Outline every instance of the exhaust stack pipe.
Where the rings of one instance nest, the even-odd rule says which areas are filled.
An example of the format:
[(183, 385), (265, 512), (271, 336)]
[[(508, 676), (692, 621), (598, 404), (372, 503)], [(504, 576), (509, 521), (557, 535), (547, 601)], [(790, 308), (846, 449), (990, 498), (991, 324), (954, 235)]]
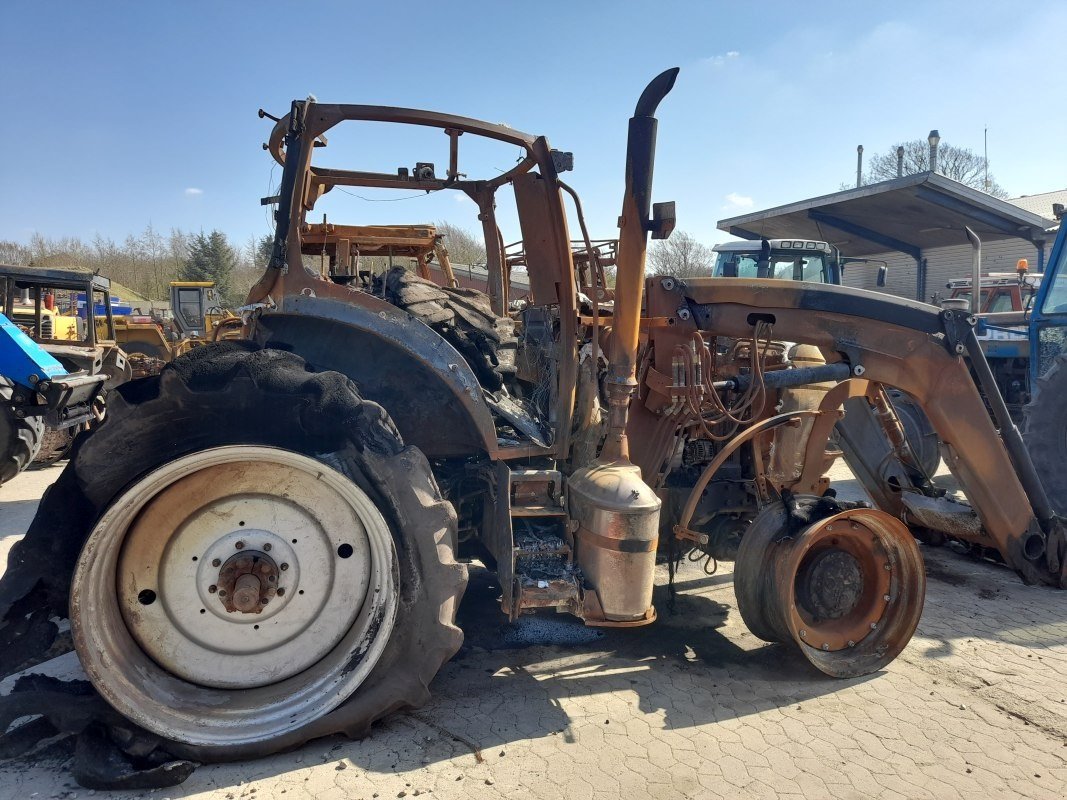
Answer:
[(608, 435), (600, 458), (605, 461), (630, 459), (625, 431), (630, 398), (636, 386), (635, 374), (648, 233), (652, 232), (656, 238), (666, 238), (674, 226), (673, 204), (657, 204), (655, 219), (650, 219), (651, 195), (658, 121), (654, 115), (659, 104), (674, 86), (679, 69), (674, 67), (660, 74), (650, 82), (641, 95), (629, 124), (626, 161), (625, 185), (619, 237), (611, 351), (606, 386), (609, 402)]
[(652, 597), (661, 500), (642, 478), (640, 468), (630, 462), (626, 434), (629, 402), (637, 384), (635, 374), (648, 233), (665, 239), (674, 225), (673, 204), (657, 204), (650, 219), (652, 181), (657, 124), (654, 110), (674, 85), (678, 68), (661, 73), (643, 91), (629, 124), (626, 167), (626, 186), (620, 223), (612, 339), (606, 388), (609, 401), (607, 438), (600, 455), (593, 463), (573, 473), (567, 484), (569, 517), (575, 522), (575, 556), (589, 584), (584, 593), (584, 618), (587, 624), (642, 625), (655, 620)]

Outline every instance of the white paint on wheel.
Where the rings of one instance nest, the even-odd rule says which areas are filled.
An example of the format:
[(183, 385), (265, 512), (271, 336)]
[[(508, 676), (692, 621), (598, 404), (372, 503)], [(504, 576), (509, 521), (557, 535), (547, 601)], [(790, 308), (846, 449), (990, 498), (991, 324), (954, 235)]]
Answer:
[[(137, 482), (112, 504), (86, 541), (72, 583), (71, 620), (78, 653), (93, 684), (116, 709), (148, 729), (174, 740), (201, 745), (241, 745), (272, 738), (327, 713), (353, 693), (376, 663), (392, 631), (397, 608), (398, 568), (390, 528), (370, 497), (346, 477), (307, 456), (269, 447), (229, 446), (203, 451), (171, 462)], [(217, 592), (219, 565), (241, 550), (265, 553), (277, 566), (277, 594), (257, 613), (227, 611)]]

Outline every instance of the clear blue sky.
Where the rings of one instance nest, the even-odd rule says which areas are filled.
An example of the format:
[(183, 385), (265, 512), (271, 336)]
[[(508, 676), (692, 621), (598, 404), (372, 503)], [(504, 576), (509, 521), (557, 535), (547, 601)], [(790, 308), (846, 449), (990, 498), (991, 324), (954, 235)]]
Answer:
[[(547, 135), (555, 147), (575, 152), (576, 170), (566, 178), (582, 194), (594, 236), (613, 236), (620, 205), (626, 120), (645, 81), (670, 65), (683, 68), (676, 89), (662, 105), (655, 199), (678, 201), (680, 227), (706, 242), (723, 240), (714, 225), (721, 218), (836, 190), (854, 177), (856, 144), (873, 154), (938, 127), (944, 140), (981, 151), (983, 126), (989, 125), (990, 162), (997, 179), (1013, 196), (1067, 187), (1062, 141), (1067, 115), (1060, 95), (1067, 5), (1061, 2), (761, 2), (453, 2), (6, 3), (0, 18), (0, 86), (8, 142), (0, 162), (0, 238), (24, 241), (32, 234), (123, 237), (144, 227), (224, 230), (239, 242), (269, 231), (259, 200), (279, 174), (260, 147), (270, 130), (257, 108), (283, 114), (291, 100), (312, 93), (322, 102), (375, 103), (445, 110)], [(319, 151), (320, 161), (391, 170), (418, 160), (446, 161), (443, 137), (419, 138), (416, 152), (399, 146), (408, 142), (374, 126)], [(441, 195), (385, 203), (333, 196), (323, 208), (340, 221), (374, 223), (449, 220), (474, 228), (473, 205)], [(513, 153), (477, 152), (470, 166), (489, 174), (510, 164)], [(518, 238), (505, 214), (505, 237)]]

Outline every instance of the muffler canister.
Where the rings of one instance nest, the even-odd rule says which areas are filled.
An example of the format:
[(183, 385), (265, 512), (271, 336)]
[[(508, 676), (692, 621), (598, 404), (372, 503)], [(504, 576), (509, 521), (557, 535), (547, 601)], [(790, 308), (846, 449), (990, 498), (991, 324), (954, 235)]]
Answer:
[(653, 583), (661, 501), (650, 487), (643, 481), (638, 467), (627, 462), (595, 463), (572, 474), (567, 484), (569, 515), (576, 522), (575, 545), (576, 559), (590, 585), (596, 592), (605, 617), (609, 621), (625, 622), (651, 618)]

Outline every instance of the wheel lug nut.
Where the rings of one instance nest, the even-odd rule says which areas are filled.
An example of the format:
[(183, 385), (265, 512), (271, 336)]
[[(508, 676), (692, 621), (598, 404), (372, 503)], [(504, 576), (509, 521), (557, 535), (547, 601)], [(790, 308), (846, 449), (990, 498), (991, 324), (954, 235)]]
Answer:
[(807, 634), (806, 630), (801, 630), (799, 633), (802, 638), (806, 638)]
[(823, 643), (822, 648), (823, 651), (829, 651), (830, 647), (828, 643)]
[(891, 596), (889, 594), (885, 594), (883, 597), (883, 599), (885, 602), (889, 602), (891, 600)]
[(272, 545), (269, 543), (265, 543), (262, 547), (262, 551), (268, 552), (272, 549)]
[(877, 623), (875, 622), (871, 622), (870, 625), (871, 630), (876, 630), (877, 628)]
[(849, 640), (848, 643), (847, 643), (849, 647), (853, 647), (855, 646), (855, 642), (853, 640)]
[(235, 544), (235, 549), (239, 550), (244, 548), (246, 544), (242, 541), (237, 541)]
[(212, 566), (214, 567), (218, 567), (222, 564), (221, 559), (215, 558), (212, 562)]
[(217, 585), (212, 585), (208, 587), (208, 592), (211, 593), (216, 593), (217, 589)]

